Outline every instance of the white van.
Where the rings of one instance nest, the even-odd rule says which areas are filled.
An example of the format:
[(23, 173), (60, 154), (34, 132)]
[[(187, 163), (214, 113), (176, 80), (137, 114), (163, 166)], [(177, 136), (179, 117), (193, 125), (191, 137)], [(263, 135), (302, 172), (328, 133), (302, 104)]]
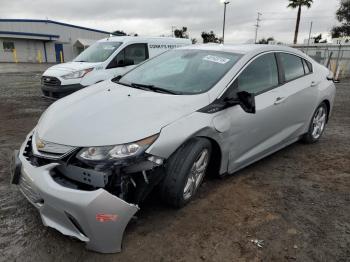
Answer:
[(46, 70), (43, 74), (41, 81), (43, 96), (56, 99), (63, 97), (87, 86), (121, 75), (125, 73), (136, 65), (144, 61), (170, 49), (190, 45), (191, 41), (187, 39), (160, 37), (142, 37), (120, 36), (116, 36), (100, 40), (85, 50), (71, 62), (55, 65)]

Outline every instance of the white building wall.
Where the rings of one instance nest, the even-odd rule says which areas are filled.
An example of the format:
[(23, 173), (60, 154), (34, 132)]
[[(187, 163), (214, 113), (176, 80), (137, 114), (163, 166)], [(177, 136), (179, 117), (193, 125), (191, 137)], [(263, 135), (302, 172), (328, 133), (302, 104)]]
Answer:
[(24, 39), (4, 38), (0, 38), (0, 62), (15, 62), (15, 56), (13, 52), (5, 51), (3, 48), (3, 42), (5, 41), (9, 42), (13, 42), (15, 47), (17, 60), (19, 62), (32, 62), (34, 63), (39, 62), (41, 55), (41, 62), (45, 62), (44, 46), (42, 41), (29, 39)]
[(47, 59), (49, 63), (56, 63), (55, 47), (54, 42), (46, 42), (46, 49), (47, 55)]
[(44, 41), (46, 42), (46, 46), (47, 62), (56, 62), (55, 43), (63, 44), (64, 61), (69, 61), (73, 59), (78, 55), (77, 51), (73, 46), (77, 39), (86, 39), (97, 40), (108, 37), (109, 33), (98, 32), (55, 23), (53, 22), (39, 22), (17, 21), (0, 21), (0, 31), (18, 32), (39, 34), (58, 35), (59, 37), (54, 37), (50, 39), (49, 37), (32, 36), (22, 35), (0, 35), (0, 62), (14, 62), (13, 54), (10, 52), (4, 52), (2, 41), (6, 40), (14, 42), (17, 54), (17, 58), (19, 62), (38, 62), (38, 52), (41, 52), (42, 56), (42, 61), (45, 62)]

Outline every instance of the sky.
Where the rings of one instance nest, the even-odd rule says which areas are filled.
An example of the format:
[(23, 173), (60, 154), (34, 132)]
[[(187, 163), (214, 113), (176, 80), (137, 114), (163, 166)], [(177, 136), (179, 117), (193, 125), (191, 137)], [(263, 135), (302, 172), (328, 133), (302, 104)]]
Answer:
[[(224, 5), (218, 0), (105, 0), (101, 1), (85, 0), (18, 0), (12, 1), (0, 0), (0, 18), (49, 19), (109, 31), (122, 30), (128, 33), (136, 33), (140, 35), (150, 36), (171, 35), (173, 26), (180, 28), (184, 26), (188, 27), (190, 38), (195, 38), (201, 42), (200, 32), (213, 30), (218, 36), (222, 36), (222, 29)], [(225, 43), (246, 43), (253, 40), (255, 35), (255, 26), (258, 11), (262, 13), (258, 35), (258, 39), (273, 36), (278, 42), (291, 43), (293, 39), (297, 9), (287, 9), (288, 0), (231, 0), (227, 6), (226, 19)], [(314, 0), (314, 3), (310, 9), (303, 7), (298, 40), (299, 44), (308, 37), (311, 20), (313, 23), (313, 36), (321, 32), (325, 36), (336, 23), (335, 13), (341, 0)]]

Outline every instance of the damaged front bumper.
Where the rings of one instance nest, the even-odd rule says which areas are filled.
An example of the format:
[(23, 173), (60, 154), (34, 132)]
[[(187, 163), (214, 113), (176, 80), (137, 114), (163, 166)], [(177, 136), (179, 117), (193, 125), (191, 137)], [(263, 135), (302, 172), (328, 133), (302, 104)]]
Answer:
[(121, 251), (122, 238), (125, 229), (129, 221), (139, 209), (137, 205), (130, 204), (101, 188), (96, 190), (89, 191), (73, 189), (58, 184), (52, 177), (50, 171), (60, 164), (54, 163), (38, 167), (32, 165), (23, 154), (26, 143), (24, 143), (19, 151), (15, 152), (12, 162), (12, 183), (17, 184), (20, 190), (27, 199), (38, 209), (44, 225), (54, 228), (63, 234), (71, 236), (85, 242), (88, 249), (103, 253), (113, 253)]

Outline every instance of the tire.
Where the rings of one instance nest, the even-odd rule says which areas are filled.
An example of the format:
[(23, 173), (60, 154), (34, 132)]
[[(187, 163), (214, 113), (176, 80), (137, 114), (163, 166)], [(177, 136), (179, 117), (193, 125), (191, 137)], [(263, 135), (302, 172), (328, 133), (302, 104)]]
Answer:
[[(201, 184), (206, 173), (210, 160), (212, 149), (210, 141), (203, 138), (193, 138), (177, 150), (169, 159), (165, 168), (165, 177), (161, 185), (160, 192), (162, 201), (176, 208), (181, 208), (193, 199), (197, 190)], [(196, 172), (190, 172), (195, 170), (195, 162), (199, 167)], [(201, 175), (199, 171), (203, 169), (203, 173)], [(202, 165), (199, 164), (202, 160)]]
[(314, 113), (310, 122), (308, 131), (307, 133), (303, 135), (302, 140), (304, 143), (309, 144), (316, 143), (321, 137), (324, 131), (327, 121), (328, 113), (328, 109), (325, 103), (323, 101), (317, 108)]

